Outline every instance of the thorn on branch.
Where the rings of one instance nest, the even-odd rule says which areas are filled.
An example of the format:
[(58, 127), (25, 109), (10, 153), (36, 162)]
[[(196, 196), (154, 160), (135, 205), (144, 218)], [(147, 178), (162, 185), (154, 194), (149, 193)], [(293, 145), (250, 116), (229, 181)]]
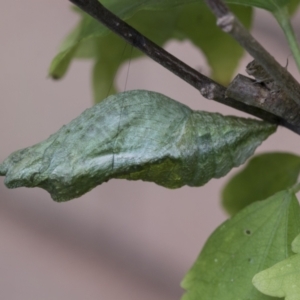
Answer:
[(211, 83), (212, 84), (209, 84), (201, 88), (200, 91), (201, 95), (205, 98), (209, 100), (213, 100), (217, 97), (216, 96), (214, 92), (215, 89), (217, 88), (216, 85)]
[(231, 14), (229, 13), (217, 19), (217, 26), (219, 26), (224, 32), (228, 33), (232, 31), (234, 23), (234, 19), (235, 17)]

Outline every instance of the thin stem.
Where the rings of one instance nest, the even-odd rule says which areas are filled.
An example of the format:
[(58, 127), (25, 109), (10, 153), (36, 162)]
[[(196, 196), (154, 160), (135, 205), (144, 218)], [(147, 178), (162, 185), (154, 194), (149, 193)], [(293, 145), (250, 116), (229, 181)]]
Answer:
[(297, 193), (300, 191), (300, 182), (299, 182), (297, 183), (296, 183), (293, 187), (289, 189), (290, 193), (296, 194)]
[(286, 9), (281, 9), (277, 11), (273, 13), (273, 14), (277, 20), (281, 27), (285, 35), (297, 65), (299, 72), (300, 70), (300, 50), (299, 45), (295, 36), (295, 34), (289, 18), (288, 10)]
[(300, 124), (295, 125), (289, 122), (288, 118), (282, 117), (264, 110), (258, 107), (252, 106), (235, 99), (225, 96), (226, 88), (209, 78), (195, 70), (154, 43), (109, 11), (97, 0), (69, 0), (74, 4), (90, 15), (127, 41), (129, 43), (140, 50), (148, 56), (187, 82), (198, 90), (206, 98), (210, 100), (214, 100), (225, 105), (229, 106), (257, 117), (269, 122), (281, 125), (299, 134), (300, 134)]
[(274, 59), (262, 46), (248, 31), (229, 10), (222, 0), (206, 0), (207, 5), (216, 16), (218, 26), (233, 37), (255, 60), (259, 63), (282, 90), (295, 102), (300, 106), (300, 85), (291, 74)]

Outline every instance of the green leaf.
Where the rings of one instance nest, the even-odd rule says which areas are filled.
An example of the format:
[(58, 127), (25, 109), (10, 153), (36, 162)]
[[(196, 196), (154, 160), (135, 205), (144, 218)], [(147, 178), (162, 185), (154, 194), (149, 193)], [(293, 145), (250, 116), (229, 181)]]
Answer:
[(293, 28), (290, 19), (290, 12), (289, 12), (287, 7), (278, 10), (273, 12), (273, 14), (277, 21), (281, 27), (284, 33), (296, 63), (299, 71), (300, 71), (300, 48)]
[(231, 300), (235, 299), (248, 300), (266, 300), (270, 298), (258, 292), (252, 284), (252, 278), (258, 272), (288, 257), (291, 253), (290, 244), (295, 237), (300, 231), (300, 211), (298, 202), (294, 195), (286, 191), (281, 191), (266, 200), (254, 203), (241, 211), (231, 219), (223, 223), (209, 238), (194, 265), (185, 277), (182, 283), (182, 287), (188, 291), (181, 300), (196, 300), (200, 299), (221, 300)]
[[(97, 53), (94, 56), (96, 62), (94, 67), (93, 76), (94, 98), (97, 103), (101, 101), (110, 94), (116, 94), (116, 87), (113, 85), (116, 74), (119, 68), (125, 61), (143, 56), (143, 54), (138, 50), (129, 45), (121, 38), (114, 34), (109, 34), (103, 37), (92, 39), (88, 39), (94, 41), (94, 47), (91, 47), (91, 43), (81, 43), (80, 50), (81, 51), (80, 55), (83, 56), (82, 52), (87, 53), (87, 49), (95, 49), (93, 53)], [(159, 45), (163, 45), (170, 37), (173, 34), (175, 23), (177, 19), (179, 11), (174, 9), (169, 13), (159, 11), (155, 12), (155, 18), (153, 18), (153, 12), (149, 11), (142, 11), (138, 13), (127, 22), (132, 26), (139, 29), (141, 32), (145, 33), (147, 37), (154, 41)]]
[[(243, 53), (243, 50), (237, 43), (215, 26), (215, 18), (203, 4), (187, 5), (184, 9), (170, 12), (156, 12), (153, 19), (153, 12), (149, 11), (143, 11), (138, 13), (128, 21), (133, 27), (146, 34), (146, 36), (161, 46), (171, 37), (176, 35), (189, 38), (203, 51), (212, 69), (212, 77), (219, 82), (223, 84), (228, 84), (237, 65)], [(81, 43), (81, 49), (96, 49), (97, 56), (93, 74), (94, 98), (98, 103), (110, 94), (116, 94), (116, 87), (111, 87), (117, 72), (122, 63), (127, 60), (136, 58), (144, 55), (130, 46), (124, 48), (125, 42), (120, 38), (112, 33), (102, 38), (97, 38), (98, 47), (92, 46), (91, 43)], [(249, 28), (252, 12), (249, 8), (239, 7), (235, 10), (239, 16), (243, 16)], [(195, 27), (207, 26), (208, 30), (195, 31)], [(220, 48), (224, 55), (219, 54)], [(212, 36), (216, 37), (214, 39), (208, 38)], [(163, 29), (161, 29), (163, 23)]]
[(300, 233), (294, 240), (292, 243), (292, 251), (295, 253), (300, 254)]
[[(212, 78), (224, 85), (228, 84), (243, 53), (242, 48), (233, 40), (215, 25), (215, 19), (204, 4), (194, 0), (184, 0), (173, 1), (169, 0), (157, 1), (117, 0), (113, 1), (102, 1), (107, 7), (162, 47), (167, 40), (175, 38), (189, 39), (204, 52), (212, 71)], [(115, 74), (122, 63), (128, 59), (128, 54), (121, 58), (119, 53), (115, 56), (110, 55), (106, 56), (110, 48), (114, 54), (121, 47), (113, 48), (105, 36), (109, 33), (108, 29), (85, 14), (81, 13), (82, 20), (72, 33), (68, 36), (57, 55), (52, 61), (49, 72), (50, 76), (56, 79), (63, 78), (72, 60), (76, 58), (88, 57), (95, 60), (93, 82), (96, 103), (107, 96)], [(233, 6), (232, 10), (248, 29), (251, 23), (252, 10), (248, 6), (257, 6), (274, 12), (283, 10), (288, 3), (291, 14), (296, 8), (300, 0), (228, 0), (227, 3), (240, 4), (240, 6)], [(141, 56), (139, 52), (135, 51), (135, 58)], [(148, 16), (137, 16), (148, 11)], [(161, 33), (165, 36), (162, 40), (158, 37)], [(178, 12), (182, 8), (182, 13), (179, 18)], [(160, 27), (155, 31), (150, 29), (154, 27)], [(178, 26), (174, 23), (178, 19)], [(113, 87), (111, 93), (116, 92)], [(117, 44), (122, 44), (121, 39)], [(155, 9), (155, 17), (152, 16)]]
[(222, 192), (222, 203), (227, 212), (232, 215), (236, 213), (253, 202), (265, 199), (270, 196), (279, 191), (290, 187), (296, 183), (300, 172), (300, 157), (289, 153), (265, 153), (257, 156), (251, 159), (246, 167), (229, 181)]
[(267, 295), (275, 297), (285, 297), (285, 300), (300, 300), (300, 284), (299, 286), (300, 278), (300, 235), (298, 235), (292, 244), (292, 248), (293, 252), (297, 253), (278, 263), (266, 270), (262, 271), (254, 276), (253, 281), (254, 286), (261, 292)]
[(252, 6), (264, 9), (269, 11), (272, 12), (276, 11), (288, 5), (291, 0), (228, 0), (227, 3), (230, 3), (243, 5)]
[(70, 33), (62, 44), (58, 53), (52, 61), (49, 70), (49, 75), (55, 79), (59, 79), (64, 76), (68, 68), (71, 61), (76, 54), (77, 50), (81, 43), (90, 38), (97, 36), (106, 34), (109, 30), (90, 17), (83, 17), (77, 27)]
[(224, 176), (230, 169), (243, 163), (251, 155), (260, 143), (276, 130), (276, 126), (260, 121), (191, 110), (190, 108), (163, 95), (147, 91), (129, 91), (110, 97), (89, 109), (44, 141), (31, 147), (17, 151), (9, 156), (0, 166), (0, 175), (6, 176), (5, 183), (9, 188), (13, 188), (22, 186), (33, 187), (37, 186), (47, 190), (55, 201), (64, 201), (80, 196), (100, 184), (114, 178), (151, 181), (168, 188), (178, 188), (184, 185), (195, 186), (203, 185), (212, 178), (218, 178)]
[(295, 13), (298, 8), (299, 4), (300, 4), (300, 0), (290, 0), (288, 6), (289, 13), (291, 14), (291, 15)]
[[(225, 85), (229, 82), (238, 63), (243, 53), (243, 49), (232, 39), (220, 29), (216, 25), (215, 17), (211, 13), (205, 4), (198, 1), (192, 5), (188, 3), (194, 1), (182, 2), (185, 4), (176, 8), (160, 11), (155, 11), (155, 17), (151, 10), (144, 10), (149, 9), (151, 1), (146, 1), (144, 6), (140, 3), (138, 12), (136, 8), (130, 12), (136, 14), (127, 20), (128, 23), (159, 45), (162, 46), (170, 39), (189, 39), (203, 51), (212, 69), (212, 77), (216, 80)], [(55, 78), (60, 78), (64, 76), (71, 61), (75, 58), (90, 58), (95, 60), (94, 75), (94, 88), (96, 101), (100, 101), (106, 96), (115, 76), (115, 74), (122, 63), (130, 58), (131, 51), (127, 51), (123, 56), (122, 51), (125, 42), (121, 39), (110, 33), (101, 25), (85, 14), (81, 14), (82, 19), (78, 26), (67, 38), (57, 55), (52, 62), (50, 69), (50, 75)], [(252, 16), (252, 9), (240, 6), (234, 6), (234, 11), (240, 19), (242, 19), (246, 27), (250, 27)], [(144, 55), (135, 50), (132, 59)], [(165, 2), (164, 8), (168, 7), (169, 2)], [(158, 3), (154, 1), (153, 4), (156, 8)]]
[[(57, 78), (64, 76), (67, 70), (66, 66), (70, 65), (70, 56), (75, 57), (76, 52), (78, 47), (82, 47), (81, 43), (90, 42), (87, 40), (102, 37), (110, 33), (109, 29), (83, 12), (81, 15), (81, 20), (78, 25), (64, 41), (58, 53), (52, 62), (49, 71), (50, 76)], [(180, 1), (166, 0), (162, 2), (157, 0), (147, 1), (125, 0), (119, 1), (107, 1), (101, 1), (101, 3), (125, 21), (141, 10), (169, 9), (174, 8), (183, 2)], [(159, 29), (162, 33), (164, 30), (164, 26)], [(184, 0), (188, 3), (193, 1)], [(161, 13), (156, 10), (155, 14)], [(152, 12), (152, 19), (155, 19)], [(175, 18), (176, 16), (176, 8), (175, 11)]]

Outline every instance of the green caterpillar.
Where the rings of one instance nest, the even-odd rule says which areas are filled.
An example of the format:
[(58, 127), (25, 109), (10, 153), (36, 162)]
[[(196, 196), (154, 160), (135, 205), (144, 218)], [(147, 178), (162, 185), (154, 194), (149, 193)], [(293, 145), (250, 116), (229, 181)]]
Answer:
[(244, 163), (247, 158), (252, 155), (258, 145), (272, 133), (276, 130), (276, 126), (260, 121), (229, 116), (224, 118), (221, 114), (196, 111), (163, 95), (153, 92), (136, 90), (118, 94), (107, 98), (102, 102), (86, 110), (78, 117), (52, 135), (46, 140), (35, 145), (12, 153), (0, 166), (0, 175), (6, 176), (5, 183), (7, 187), (14, 188), (22, 186), (31, 187), (40, 187), (48, 191), (53, 199), (57, 201), (64, 201), (81, 196), (96, 186), (113, 178), (150, 181), (168, 188), (178, 188), (184, 185), (195, 186), (203, 185), (212, 178), (219, 178), (228, 173), (230, 169)]

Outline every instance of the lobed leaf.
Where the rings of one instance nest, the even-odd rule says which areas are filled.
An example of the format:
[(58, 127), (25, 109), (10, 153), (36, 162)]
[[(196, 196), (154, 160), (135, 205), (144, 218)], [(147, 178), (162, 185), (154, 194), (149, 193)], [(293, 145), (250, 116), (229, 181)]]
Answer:
[(222, 191), (222, 205), (229, 214), (233, 215), (248, 205), (256, 201), (265, 199), (268, 197), (281, 190), (286, 189), (294, 185), (297, 181), (300, 171), (300, 157), (292, 154), (279, 152), (277, 153), (269, 153), (258, 155), (251, 159), (245, 168), (240, 172), (231, 178)]
[[(216, 20), (204, 3), (200, 1), (178, 1), (175, 6), (167, 1), (160, 1), (162, 10), (153, 12), (153, 9), (160, 7), (157, 1), (148, 1), (143, 4), (139, 3), (125, 8), (123, 4), (116, 7), (108, 6), (132, 26), (162, 47), (170, 39), (189, 39), (204, 53), (211, 68), (213, 78), (223, 84), (228, 84), (243, 53), (243, 49), (231, 38), (216, 26)], [(49, 74), (56, 79), (64, 76), (72, 60), (76, 58), (89, 58), (95, 60), (94, 75), (94, 89), (96, 102), (102, 100), (107, 94), (116, 73), (122, 63), (130, 58), (130, 50), (122, 55), (125, 42), (111, 33), (102, 25), (85, 14), (81, 14), (81, 21), (75, 30), (69, 35), (51, 64)], [(246, 27), (250, 27), (252, 18), (252, 9), (241, 6), (232, 7), (236, 14), (244, 23)], [(134, 51), (133, 59), (144, 54)]]
[(271, 12), (277, 11), (277, 10), (281, 9), (286, 6), (292, 1), (290, 0), (229, 0), (226, 2), (237, 4), (251, 6), (261, 8), (267, 10)]
[(295, 196), (287, 191), (281, 191), (266, 200), (254, 203), (242, 210), (233, 217), (222, 224), (209, 238), (194, 265), (185, 277), (182, 283), (182, 287), (187, 291), (181, 300), (194, 300), (198, 299), (223, 300), (241, 299), (246, 300), (266, 300), (270, 298), (257, 291), (252, 284), (252, 278), (258, 272), (288, 257), (291, 253), (290, 244), (295, 237), (300, 231), (300, 211), (299, 204)]
[[(100, 102), (110, 94), (116, 94), (116, 87), (113, 85), (116, 74), (121, 65), (128, 60), (137, 58), (143, 56), (142, 52), (134, 48), (118, 36), (114, 34), (108, 34), (107, 36), (92, 39), (88, 39), (92, 42), (81, 43), (80, 49), (80, 53), (77, 52), (81, 57), (92, 49), (94, 53), (90, 53), (90, 57), (94, 58), (96, 62), (94, 66), (93, 75), (93, 82), (94, 98), (96, 102)], [(157, 44), (162, 45), (172, 36), (177, 18), (179, 14), (179, 10), (173, 9), (171, 13), (160, 11), (155, 12), (155, 18), (153, 18), (153, 12), (149, 11), (141, 11), (128, 21), (135, 28), (139, 28), (140, 31), (145, 33), (147, 37), (156, 42)], [(90, 43), (93, 42), (93, 47)]]
[[(109, 29), (91, 17), (84, 13), (80, 13), (81, 19), (78, 25), (69, 35), (63, 43), (58, 53), (50, 64), (49, 75), (55, 78), (60, 78), (65, 75), (67, 69), (65, 66), (70, 64), (70, 53), (73, 52), (72, 57), (76, 58), (76, 52), (78, 47), (86, 47), (81, 43), (90, 42), (87, 40), (102, 37), (110, 33)], [(126, 0), (118, 1), (120, 0), (111, 1), (108, 0), (100, 2), (107, 8), (124, 20), (130, 19), (133, 15), (142, 10), (147, 10), (172, 9), (178, 5), (182, 4), (181, 0), (174, 1), (170, 0), (164, 0), (163, 2), (155, 0), (150, 1), (134, 0)], [(186, 0), (186, 3), (193, 2), (193, 0)], [(164, 27), (161, 27), (161, 31), (164, 31)], [(152, 11), (152, 20), (154, 19)]]
[(276, 264), (270, 268), (260, 272), (254, 276), (253, 281), (254, 286), (261, 292), (267, 295), (275, 297), (285, 297), (285, 300), (300, 300), (300, 284), (299, 286), (300, 278), (300, 235), (298, 235), (292, 244), (292, 248), (296, 255), (293, 255), (282, 261)]
[(100, 184), (114, 178), (151, 181), (168, 188), (178, 188), (184, 185), (195, 186), (203, 185), (212, 178), (218, 178), (228, 173), (230, 169), (243, 163), (255, 151), (256, 147), (277, 128), (273, 125), (255, 120), (232, 117), (225, 117), (219, 114), (195, 111), (180, 103), (160, 94), (147, 91), (129, 91), (110, 97), (89, 109), (44, 141), (31, 147), (14, 152), (0, 165), (0, 175), (6, 175), (5, 183), (9, 189), (22, 186), (31, 187), (40, 187), (48, 191), (53, 199), (59, 201), (64, 201), (80, 196)]
[[(203, 2), (196, 0), (155, 0), (138, 1), (134, 0), (105, 0), (101, 2), (109, 9), (159, 45), (163, 46), (167, 40), (188, 38), (203, 51), (212, 70), (212, 78), (225, 85), (228, 84), (243, 53), (243, 49), (215, 25), (215, 19)], [(108, 29), (101, 24), (85, 14), (81, 13), (81, 20), (78, 25), (64, 41), (58, 53), (52, 62), (49, 71), (50, 76), (56, 79), (63, 78), (72, 60), (76, 58), (88, 57), (95, 59), (94, 76), (94, 90), (96, 102), (101, 100), (107, 95), (116, 72), (120, 65), (129, 58), (127, 54), (118, 61), (118, 56), (112, 56), (117, 48), (113, 48), (114, 42), (108, 43), (111, 38), (106, 38), (107, 35), (111, 36)], [(283, 9), (287, 4), (291, 14), (295, 11), (299, 4), (299, 0), (227, 0), (227, 4), (241, 4), (231, 8), (248, 29), (251, 25), (252, 10), (248, 6), (259, 7), (273, 12)], [(143, 55), (136, 51), (133, 58)], [(152, 10), (156, 10), (154, 19)], [(114, 50), (110, 53), (107, 49)], [(159, 27), (155, 31), (151, 29)], [(117, 44), (122, 43), (118, 40)], [(116, 91), (113, 87), (112, 92)]]
[(292, 251), (295, 253), (300, 254), (300, 234), (293, 240), (292, 245)]
[(289, 10), (290, 15), (294, 14), (298, 8), (300, 3), (300, 0), (290, 0), (287, 6), (288, 8), (288, 12)]

